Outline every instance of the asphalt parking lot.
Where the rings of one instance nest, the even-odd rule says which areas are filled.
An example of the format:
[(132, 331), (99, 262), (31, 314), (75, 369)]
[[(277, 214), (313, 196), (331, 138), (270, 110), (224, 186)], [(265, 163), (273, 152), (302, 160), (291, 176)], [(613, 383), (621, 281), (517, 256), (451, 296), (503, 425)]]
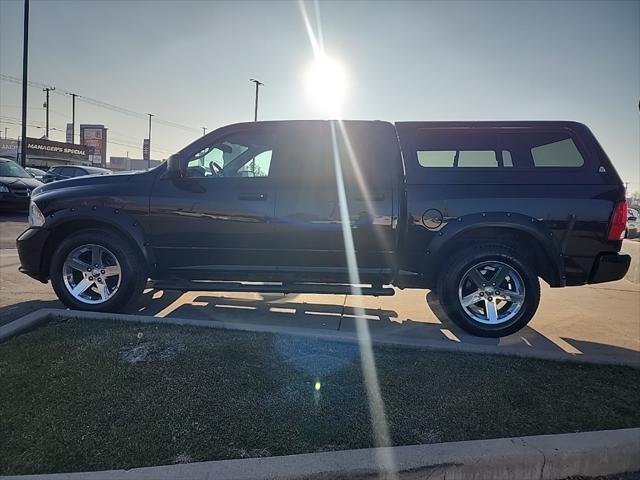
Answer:
[[(485, 339), (469, 336), (450, 323), (444, 316), (434, 295), (425, 290), (398, 290), (394, 297), (361, 297), (364, 316), (373, 335), (399, 340), (421, 338), (444, 343), (472, 343), (493, 346), (497, 349), (506, 346), (519, 348), (524, 353), (541, 350), (585, 358), (596, 355), (636, 363), (640, 361), (640, 287), (637, 260), (626, 279), (608, 284), (558, 289), (551, 289), (543, 284), (540, 309), (530, 325), (514, 335), (500, 339)], [(319, 330), (354, 331), (358, 298), (342, 295), (290, 295), (249, 293), (179, 292), (147, 289), (141, 302), (130, 313), (166, 318), (193, 318), (245, 323), (290, 326)], [(0, 325), (40, 308), (63, 308), (48, 284), (42, 284), (18, 272), (19, 261), (15, 247), (15, 238), (27, 226), (23, 215), (0, 216)], [(640, 242), (624, 240), (623, 250), (640, 257)]]

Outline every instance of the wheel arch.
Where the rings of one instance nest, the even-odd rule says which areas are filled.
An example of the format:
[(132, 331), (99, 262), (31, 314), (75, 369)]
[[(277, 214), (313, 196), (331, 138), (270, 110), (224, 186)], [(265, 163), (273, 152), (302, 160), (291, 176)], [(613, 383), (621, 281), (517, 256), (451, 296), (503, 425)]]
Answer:
[(53, 253), (64, 238), (71, 234), (90, 229), (101, 229), (109, 231), (117, 235), (126, 242), (138, 252), (142, 261), (150, 271), (153, 263), (144, 238), (144, 233), (138, 222), (128, 214), (112, 210), (112, 215), (108, 216), (96, 209), (90, 212), (75, 211), (59, 212), (47, 218), (46, 228), (50, 233), (43, 249), (41, 261), (41, 270), (45, 279), (50, 277), (50, 269)]
[(423, 272), (432, 272), (424, 274), (428, 284), (434, 284), (440, 271), (446, 264), (446, 260), (458, 249), (465, 248), (474, 243), (486, 242), (501, 243), (513, 247), (530, 261), (537, 274), (553, 287), (564, 286), (564, 262), (559, 241), (555, 240), (552, 233), (545, 224), (531, 217), (515, 214), (491, 214), (487, 213), (460, 218), (448, 223), (438, 234), (429, 245), (424, 260)]

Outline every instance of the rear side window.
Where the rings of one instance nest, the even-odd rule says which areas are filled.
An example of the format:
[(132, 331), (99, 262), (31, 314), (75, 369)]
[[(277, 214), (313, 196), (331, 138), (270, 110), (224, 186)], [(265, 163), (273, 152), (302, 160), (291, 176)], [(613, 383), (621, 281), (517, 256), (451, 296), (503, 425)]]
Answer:
[(449, 150), (445, 151), (439, 150), (429, 150), (425, 151), (417, 151), (418, 163), (423, 167), (498, 167), (496, 152), (487, 150), (459, 150), (461, 151)]
[(422, 131), (418, 130), (415, 140), (416, 144), (416, 159), (419, 166), (425, 168), (568, 168), (583, 167), (585, 161), (575, 142), (568, 133), (550, 132), (501, 132), (497, 130), (484, 132), (464, 132), (455, 133), (434, 129), (426, 129)]
[(531, 150), (533, 161), (535, 167), (581, 167), (584, 163), (584, 159), (578, 150), (574, 142), (570, 137), (565, 139), (533, 147)]
[(396, 124), (409, 183), (488, 184), (512, 183), (519, 184), (542, 184), (565, 183), (600, 184), (613, 180), (598, 167), (608, 164), (606, 159), (597, 155), (597, 143), (587, 128), (578, 124), (567, 126), (548, 124), (511, 124), (499, 125), (466, 124), (461, 123), (450, 125), (434, 123), (405, 122)]

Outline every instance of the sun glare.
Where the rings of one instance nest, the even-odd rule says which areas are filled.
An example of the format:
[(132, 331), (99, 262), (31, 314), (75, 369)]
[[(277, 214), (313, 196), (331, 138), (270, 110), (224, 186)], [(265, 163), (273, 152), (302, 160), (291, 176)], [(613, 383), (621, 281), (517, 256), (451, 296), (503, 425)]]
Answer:
[(306, 76), (306, 86), (308, 95), (313, 104), (317, 107), (326, 111), (329, 116), (333, 118), (340, 118), (340, 115), (348, 84), (346, 72), (340, 63), (334, 59), (325, 55), (318, 55), (307, 71)]

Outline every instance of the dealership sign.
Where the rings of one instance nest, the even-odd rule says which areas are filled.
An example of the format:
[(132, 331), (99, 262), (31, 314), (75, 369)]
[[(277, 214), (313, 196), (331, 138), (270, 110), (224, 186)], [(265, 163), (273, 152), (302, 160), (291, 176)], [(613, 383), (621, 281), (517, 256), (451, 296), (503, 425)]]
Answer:
[(56, 142), (45, 139), (27, 138), (27, 146), (26, 153), (28, 157), (38, 158), (55, 159), (61, 161), (78, 162), (87, 161), (89, 153), (88, 148), (82, 145), (78, 145), (69, 143)]
[(91, 163), (95, 165), (106, 166), (107, 129), (102, 125), (96, 125), (80, 124), (80, 144), (93, 148), (93, 152), (91, 155)]
[(143, 139), (143, 160), (147, 160), (147, 162), (150, 158), (150, 140), (148, 139)]

